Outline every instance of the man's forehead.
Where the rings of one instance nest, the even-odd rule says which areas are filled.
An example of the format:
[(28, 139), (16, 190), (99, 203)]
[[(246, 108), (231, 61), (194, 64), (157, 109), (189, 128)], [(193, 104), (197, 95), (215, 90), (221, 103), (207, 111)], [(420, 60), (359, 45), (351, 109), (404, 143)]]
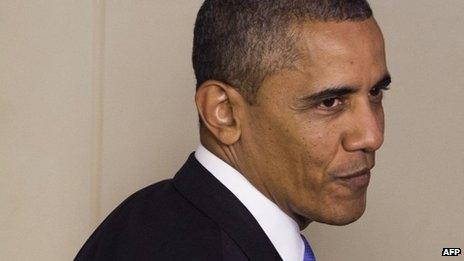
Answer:
[(383, 39), (380, 29), (374, 19), (369, 19), (362, 21), (326, 22), (316, 22), (300, 26), (300, 34), (297, 46), (300, 54), (298, 60), (293, 67), (277, 72), (264, 83), (272, 83), (288, 87), (285, 89), (295, 91), (295, 95), (303, 95), (309, 91), (315, 92), (331, 86), (343, 86), (348, 85), (353, 86), (372, 85), (388, 74), (386, 66)]
[(336, 55), (342, 55), (352, 51), (353, 47), (365, 51), (384, 52), (384, 44), (382, 34), (375, 20), (371, 18), (363, 21), (326, 22), (317, 22), (305, 23), (298, 27), (299, 33), (297, 48), (300, 50), (302, 58), (308, 59), (318, 54), (327, 55), (327, 54)]

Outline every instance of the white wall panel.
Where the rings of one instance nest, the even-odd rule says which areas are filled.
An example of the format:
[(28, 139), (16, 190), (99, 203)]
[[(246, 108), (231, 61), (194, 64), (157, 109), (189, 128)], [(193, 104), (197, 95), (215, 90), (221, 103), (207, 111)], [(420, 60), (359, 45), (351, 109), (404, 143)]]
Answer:
[(196, 113), (194, 103), (195, 82), (190, 61), (194, 20), (201, 1), (197, 0), (193, 1), (175, 0), (177, 1), (107, 1), (106, 6), (104, 96), (102, 198), (101, 218), (105, 216), (120, 202), (138, 189), (165, 178), (172, 177), (187, 157), (190, 152), (194, 150), (198, 141)]

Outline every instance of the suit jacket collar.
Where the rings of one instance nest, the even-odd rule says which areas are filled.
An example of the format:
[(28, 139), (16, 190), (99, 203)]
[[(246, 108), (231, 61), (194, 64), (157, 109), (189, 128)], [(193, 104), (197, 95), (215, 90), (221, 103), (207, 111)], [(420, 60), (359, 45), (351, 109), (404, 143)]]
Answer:
[(280, 256), (262, 229), (252, 215), (240, 201), (221, 183), (198, 162), (192, 152), (187, 161), (174, 177), (174, 185), (178, 191), (194, 205), (220, 226), (236, 243), (251, 260), (281, 260)]

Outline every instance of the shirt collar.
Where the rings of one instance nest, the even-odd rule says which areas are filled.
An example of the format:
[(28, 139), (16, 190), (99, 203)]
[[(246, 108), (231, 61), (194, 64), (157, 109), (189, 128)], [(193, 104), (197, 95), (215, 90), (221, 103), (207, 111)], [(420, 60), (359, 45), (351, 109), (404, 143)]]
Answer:
[(304, 244), (300, 236), (299, 225), (276, 205), (255, 188), (242, 174), (215, 155), (200, 144), (195, 153), (196, 159), (215, 177), (237, 197), (241, 202), (250, 212), (257, 221), (268, 237), (284, 261), (299, 261), (303, 260), (304, 250)]

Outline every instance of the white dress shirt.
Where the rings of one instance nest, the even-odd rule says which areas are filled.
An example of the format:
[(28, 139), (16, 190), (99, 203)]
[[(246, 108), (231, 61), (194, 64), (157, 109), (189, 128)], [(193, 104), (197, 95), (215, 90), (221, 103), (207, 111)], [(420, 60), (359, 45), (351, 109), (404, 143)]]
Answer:
[(238, 198), (241, 202), (249, 211), (257, 221), (266, 234), (281, 257), (285, 261), (302, 261), (304, 256), (304, 243), (301, 238), (298, 224), (278, 207), (276, 204), (271, 201), (255, 188), (242, 174), (215, 155), (200, 144), (195, 153), (196, 159), (213, 175)]

